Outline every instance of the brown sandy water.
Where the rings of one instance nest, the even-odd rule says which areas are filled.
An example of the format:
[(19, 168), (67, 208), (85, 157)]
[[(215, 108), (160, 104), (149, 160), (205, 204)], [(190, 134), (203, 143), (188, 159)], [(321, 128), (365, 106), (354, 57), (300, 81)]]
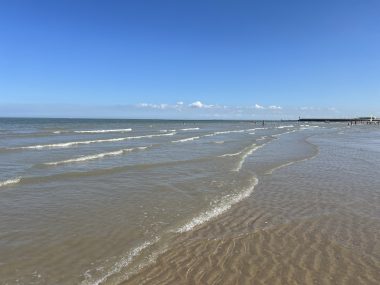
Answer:
[[(291, 164), (285, 162), (271, 174), (259, 176), (260, 181), (253, 194), (216, 219), (178, 237), (164, 254), (160, 255), (153, 265), (145, 267), (123, 284), (374, 284), (380, 284), (380, 141), (379, 131), (371, 132), (350, 129), (340, 133), (320, 134), (306, 139), (319, 149), (314, 154)], [(267, 152), (283, 143), (279, 140), (267, 146)]]

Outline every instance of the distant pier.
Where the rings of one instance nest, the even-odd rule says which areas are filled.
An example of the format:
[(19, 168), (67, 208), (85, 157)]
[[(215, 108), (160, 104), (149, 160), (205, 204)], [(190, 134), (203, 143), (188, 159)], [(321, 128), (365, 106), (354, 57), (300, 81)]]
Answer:
[(372, 116), (371, 117), (367, 117), (347, 118), (299, 118), (299, 120), (297, 121), (304, 122), (327, 122), (325, 123), (332, 122), (346, 122), (354, 124), (360, 123), (363, 124), (368, 124), (372, 123), (379, 124), (380, 122), (380, 118), (377, 118)]

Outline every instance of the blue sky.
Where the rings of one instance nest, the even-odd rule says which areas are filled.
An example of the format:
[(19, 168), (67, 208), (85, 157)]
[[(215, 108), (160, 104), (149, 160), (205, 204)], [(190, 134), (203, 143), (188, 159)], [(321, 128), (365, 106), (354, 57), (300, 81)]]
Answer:
[(287, 119), (302, 116), (340, 117), (372, 114), (380, 116), (380, 0), (308, 0), (192, 1), (101, 1), (89, 0), (41, 1), (0, 0), (0, 116), (175, 118)]

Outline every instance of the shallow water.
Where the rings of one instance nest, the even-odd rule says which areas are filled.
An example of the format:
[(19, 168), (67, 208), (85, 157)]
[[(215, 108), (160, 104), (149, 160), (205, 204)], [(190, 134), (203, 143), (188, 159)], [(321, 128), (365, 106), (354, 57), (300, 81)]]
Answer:
[[(379, 131), (375, 126), (360, 126), (349, 128), (342, 124), (305, 125), (294, 122), (273, 122), (263, 125), (250, 122), (201, 121), (82, 120), (37, 119), (0, 119), (0, 276), (3, 284), (119, 284), (125, 281), (139, 283), (154, 271), (146, 272), (154, 265), (163, 267), (167, 273), (177, 265), (188, 269), (193, 258), (175, 248), (180, 241), (187, 253), (205, 252), (205, 240), (251, 235), (257, 227), (282, 226), (298, 219), (311, 219), (310, 224), (317, 225), (318, 217), (329, 214), (331, 209), (340, 206), (346, 196), (354, 199), (343, 206), (348, 209), (352, 206), (356, 214), (373, 222), (360, 223), (364, 232), (378, 234), (378, 218), (379, 180), (375, 178), (380, 160)], [(168, 274), (165, 278), (187, 282), (190, 274), (177, 276)], [(338, 224), (354, 218), (343, 214), (334, 220)], [(245, 260), (236, 255), (233, 267)], [(157, 258), (164, 260), (167, 255), (172, 263), (157, 262)], [(337, 241), (351, 242), (350, 238), (336, 237)], [(163, 281), (153, 274), (152, 281), (158, 284)], [(370, 251), (378, 254), (378, 248), (375, 244)], [(190, 242), (199, 239), (199, 248)], [(362, 248), (372, 247), (363, 241)], [(368, 234), (370, 242), (376, 238)], [(247, 273), (251, 269), (242, 267)], [(304, 183), (311, 188), (306, 190)]]

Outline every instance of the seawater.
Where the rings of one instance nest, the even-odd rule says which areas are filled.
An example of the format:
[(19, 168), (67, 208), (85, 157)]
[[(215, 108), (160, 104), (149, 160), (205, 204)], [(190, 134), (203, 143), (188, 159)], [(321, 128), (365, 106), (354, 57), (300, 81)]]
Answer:
[[(128, 278), (129, 274), (150, 263), (170, 246), (171, 241), (183, 233), (191, 231), (225, 213), (252, 194), (261, 178), (276, 169), (316, 155), (316, 150), (304, 141), (311, 136), (324, 133), (337, 133), (348, 128), (342, 124), (314, 124), (304, 125), (297, 122), (266, 122), (264, 127), (261, 123), (242, 121), (180, 121), (134, 120), (46, 119), (0, 119), (0, 281), (5, 284), (117, 284)], [(266, 148), (276, 140), (278, 147), (266, 152)]]

